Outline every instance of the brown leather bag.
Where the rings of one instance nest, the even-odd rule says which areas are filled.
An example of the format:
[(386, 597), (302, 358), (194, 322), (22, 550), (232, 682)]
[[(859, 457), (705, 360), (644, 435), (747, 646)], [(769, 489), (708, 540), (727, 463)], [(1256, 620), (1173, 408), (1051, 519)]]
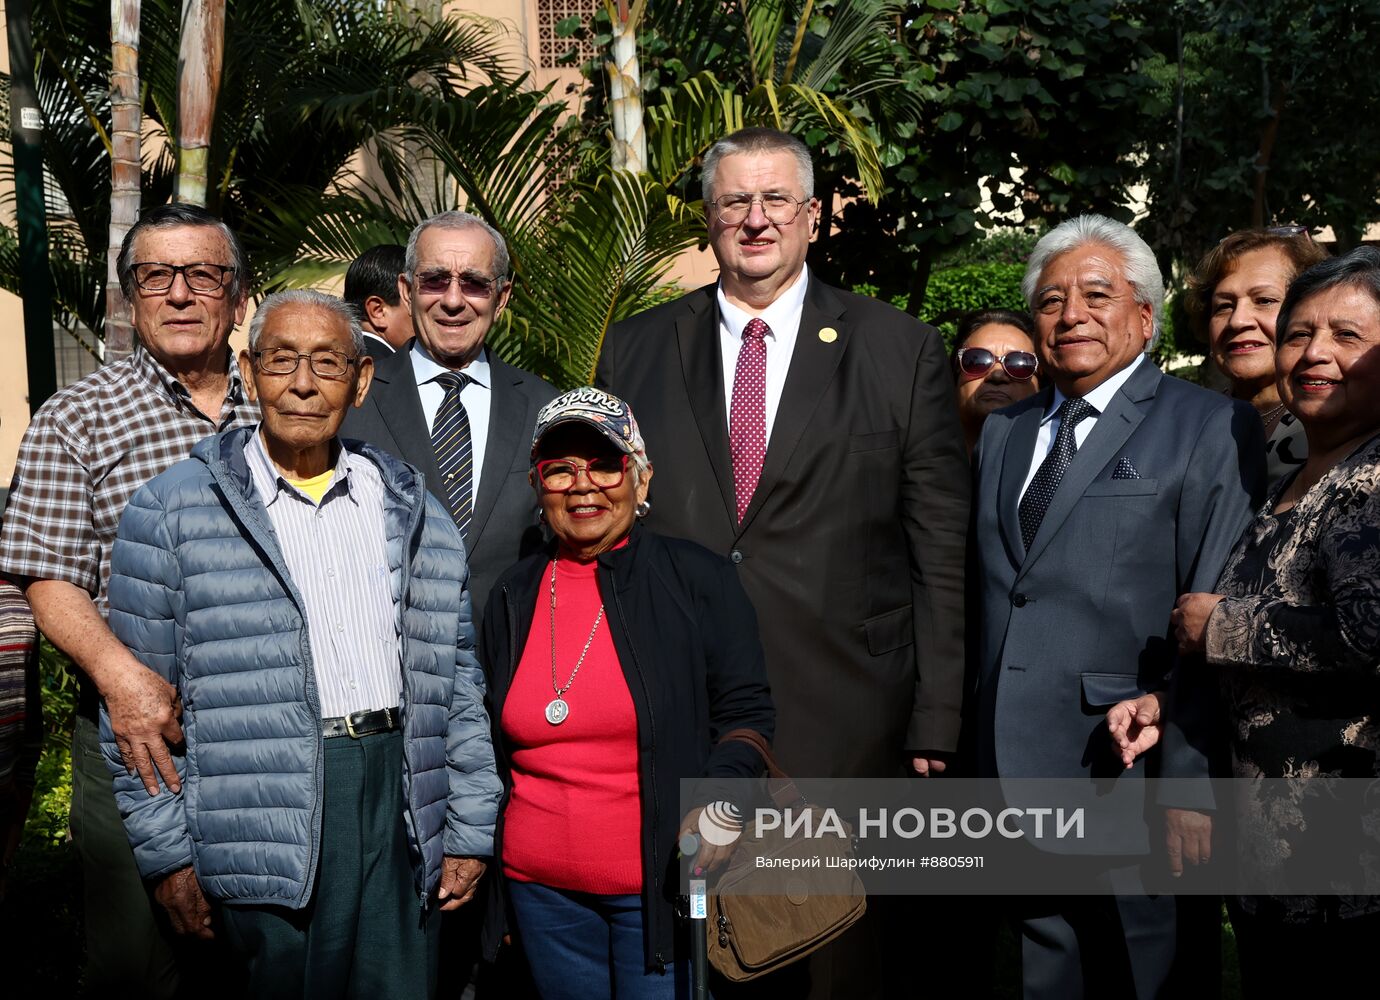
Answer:
[[(801, 959), (837, 937), (860, 918), (866, 910), (865, 891), (854, 867), (823, 867), (827, 859), (853, 859), (852, 837), (808, 839), (802, 836), (788, 837), (779, 829), (739, 840), (726, 868), (714, 886), (708, 902), (708, 958), (726, 979), (736, 982), (757, 978)], [(770, 795), (777, 808), (799, 812), (812, 808), (777, 764), (765, 739), (755, 730), (739, 729), (728, 732), (720, 742), (739, 741), (754, 746), (766, 762)], [(784, 870), (758, 867), (758, 857), (809, 862), (817, 858), (820, 866)], [(746, 819), (744, 831), (753, 827)]]

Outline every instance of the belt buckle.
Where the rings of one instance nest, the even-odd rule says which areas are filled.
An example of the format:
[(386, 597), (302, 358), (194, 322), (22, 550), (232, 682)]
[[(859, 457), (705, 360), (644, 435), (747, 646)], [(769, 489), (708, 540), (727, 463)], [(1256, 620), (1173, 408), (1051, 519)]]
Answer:
[(354, 714), (345, 715), (345, 725), (348, 735), (352, 738), (357, 739), (361, 738), (359, 734), (357, 734), (354, 728)]

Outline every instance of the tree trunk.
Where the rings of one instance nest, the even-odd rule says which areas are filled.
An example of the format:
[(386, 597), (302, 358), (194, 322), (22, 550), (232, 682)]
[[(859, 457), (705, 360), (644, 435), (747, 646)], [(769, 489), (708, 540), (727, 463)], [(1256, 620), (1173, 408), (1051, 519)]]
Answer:
[(177, 150), (178, 171), (174, 191), (174, 201), (205, 207), (207, 203), (207, 180), (210, 143), (223, 64), (225, 0), (183, 0), (179, 58)]
[(1270, 97), (1268, 70), (1262, 67), (1262, 76), (1269, 116), (1262, 130), (1258, 151), (1254, 162), (1255, 176), (1251, 226), (1257, 228), (1264, 227), (1268, 222), (1267, 187), (1267, 176), (1281, 121), (1287, 94), (1287, 85), (1282, 83), (1274, 89), (1274, 94)]
[(610, 3), (609, 10), (613, 36), (610, 46), (610, 57), (605, 66), (609, 82), (609, 104), (612, 127), (612, 169), (642, 174), (648, 170), (640, 68), (637, 51), (636, 38), (646, 0), (635, 0), (630, 10), (627, 0), (620, 0), (616, 5)]
[(141, 0), (111, 0), (112, 82), (112, 147), (111, 212), (107, 264), (106, 317), (104, 335), (106, 363), (113, 362), (130, 354), (134, 347), (134, 332), (117, 273), (117, 258), (125, 235), (137, 220), (140, 205), (141, 167), (140, 149), (142, 118), (139, 90), (138, 49)]
[(27, 0), (6, 0), (5, 9), (11, 77), (10, 109), (17, 229), (29, 403), (31, 415), (57, 389), (52, 312), (52, 291), (45, 201), (43, 192), (42, 115), (36, 98), (31, 27), (31, 3)]
[(933, 268), (934, 252), (927, 243), (921, 248), (912, 277), (907, 304), (907, 312), (917, 318), (921, 317), (930, 276)]

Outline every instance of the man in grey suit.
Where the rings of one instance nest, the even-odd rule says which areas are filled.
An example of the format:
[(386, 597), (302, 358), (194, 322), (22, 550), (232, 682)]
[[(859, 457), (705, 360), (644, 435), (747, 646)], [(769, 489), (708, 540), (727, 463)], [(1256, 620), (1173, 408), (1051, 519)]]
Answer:
[(528, 480), (531, 438), (539, 408), (556, 395), (556, 389), (539, 377), (506, 364), (485, 346), (485, 337), (508, 303), (511, 291), (508, 250), (502, 235), (481, 219), (466, 212), (449, 211), (424, 220), (411, 233), (398, 286), (403, 305), (410, 311), (415, 339), (391, 356), (376, 358), (374, 386), (362, 407), (351, 411), (340, 433), (375, 444), (420, 469), (430, 492), (447, 503), (466, 543), (476, 621), (499, 573), (542, 543), (536, 501)]
[[(1250, 407), (1164, 374), (1144, 355), (1155, 339), (1164, 294), (1155, 256), (1130, 227), (1091, 214), (1065, 222), (1041, 239), (1031, 257), (1022, 288), (1034, 312), (1046, 389), (988, 418), (976, 452), (973, 589), (979, 600), (970, 659), (978, 771), (989, 778), (1098, 778), (1101, 793), (1144, 806), (1144, 776), (1206, 774), (1206, 760), (1186, 752), (1170, 766), (1151, 755), (1145, 766), (1126, 771), (1104, 725), (1105, 712), (1118, 702), (1168, 688), (1175, 662), (1168, 621), (1178, 595), (1212, 585), (1261, 492), (1264, 472), (1263, 427)], [(1025, 997), (1156, 996), (1184, 970), (1185, 954), (1175, 949), (1188, 908), (1169, 895), (1145, 895), (1140, 863), (1162, 872), (1165, 859), (1150, 859), (1151, 827), (1141, 820), (1121, 826), (1096, 886), (1122, 895), (1070, 896), (1022, 906), (1022, 962)], [(1215, 950), (1214, 920), (1203, 930)]]

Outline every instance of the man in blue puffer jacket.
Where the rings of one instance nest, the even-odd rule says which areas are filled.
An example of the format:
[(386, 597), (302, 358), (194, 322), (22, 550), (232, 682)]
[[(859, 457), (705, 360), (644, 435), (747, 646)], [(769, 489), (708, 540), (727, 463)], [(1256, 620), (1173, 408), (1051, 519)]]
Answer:
[(420, 473), (376, 448), (335, 436), (347, 409), (363, 401), (373, 372), (357, 321), (344, 302), (318, 292), (271, 295), (258, 309), (239, 365), (251, 397), (261, 405), (262, 424), (215, 435), (134, 495), (122, 518), (112, 560), (109, 624), (139, 660), (177, 687), (187, 748), (177, 762), (183, 788), (151, 795), (121, 757), (103, 715), (103, 746), (138, 867), (179, 932), (222, 937), (245, 965), (251, 995), (421, 997), (435, 992), (438, 910), (467, 902), (490, 854), (499, 790), (474, 642), (464, 545), (445, 506), (426, 493)]

